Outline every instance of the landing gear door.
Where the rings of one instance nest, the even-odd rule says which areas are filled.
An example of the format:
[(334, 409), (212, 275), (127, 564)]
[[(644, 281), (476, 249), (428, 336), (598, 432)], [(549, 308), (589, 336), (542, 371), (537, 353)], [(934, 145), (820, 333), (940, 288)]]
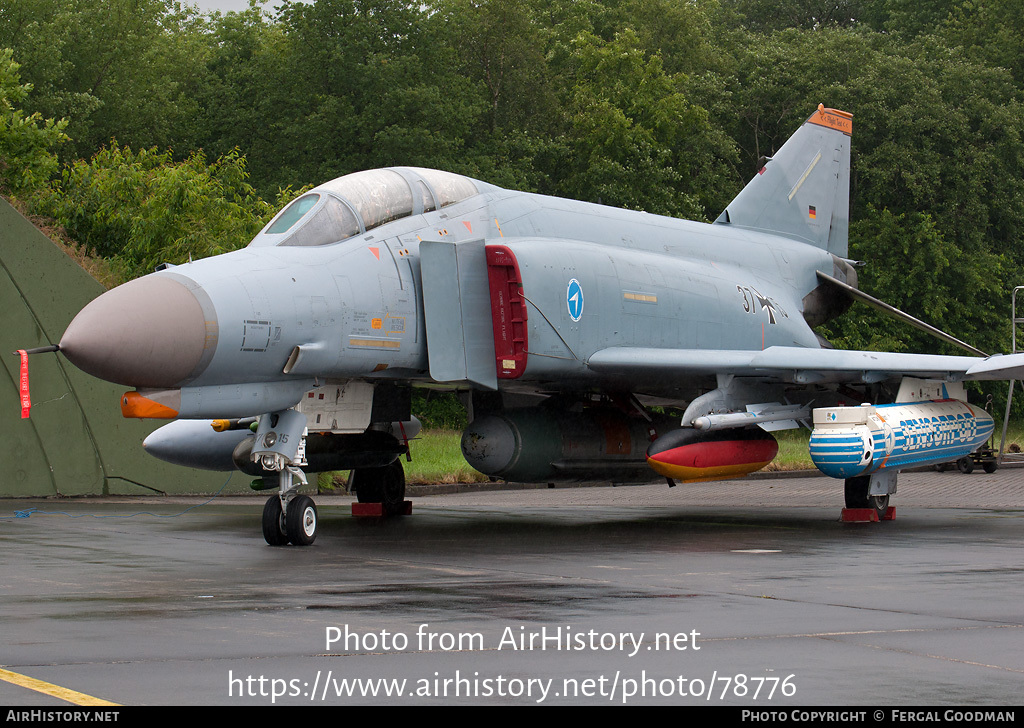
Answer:
[(497, 381), (488, 271), (484, 239), (464, 242), (423, 241), (419, 247), (429, 368), (431, 377), (437, 382), (468, 382), (493, 391), (497, 389)]

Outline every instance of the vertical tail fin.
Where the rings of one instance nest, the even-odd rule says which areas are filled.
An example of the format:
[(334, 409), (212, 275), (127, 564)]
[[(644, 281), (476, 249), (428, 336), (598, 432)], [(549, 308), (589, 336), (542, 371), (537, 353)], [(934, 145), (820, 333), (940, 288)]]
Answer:
[(839, 257), (846, 257), (848, 252), (850, 145), (852, 130), (852, 114), (827, 108), (820, 104), (816, 112), (796, 131), (727, 207), (715, 222), (785, 236), (820, 247)]

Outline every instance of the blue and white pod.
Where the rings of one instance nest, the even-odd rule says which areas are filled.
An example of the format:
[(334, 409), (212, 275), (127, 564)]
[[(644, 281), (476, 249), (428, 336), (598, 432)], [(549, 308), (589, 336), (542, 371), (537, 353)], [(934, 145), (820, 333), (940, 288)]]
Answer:
[(950, 462), (970, 454), (989, 439), (994, 429), (993, 419), (982, 409), (954, 399), (852, 407), (817, 408), (813, 412), (814, 429), (809, 444), (811, 458), (818, 470), (831, 477), (844, 479), (870, 474), (883, 469), (892, 470)]

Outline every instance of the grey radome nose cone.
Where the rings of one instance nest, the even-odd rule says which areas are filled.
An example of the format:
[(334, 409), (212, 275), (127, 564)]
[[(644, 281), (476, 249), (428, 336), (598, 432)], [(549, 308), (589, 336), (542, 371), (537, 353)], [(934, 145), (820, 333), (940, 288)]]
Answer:
[(196, 376), (207, 342), (207, 323), (198, 299), (185, 285), (169, 277), (151, 275), (127, 283), (103, 294), (86, 306), (69, 325), (60, 343), (61, 350), (76, 367), (92, 375), (105, 380), (134, 387), (177, 387), (184, 379)]

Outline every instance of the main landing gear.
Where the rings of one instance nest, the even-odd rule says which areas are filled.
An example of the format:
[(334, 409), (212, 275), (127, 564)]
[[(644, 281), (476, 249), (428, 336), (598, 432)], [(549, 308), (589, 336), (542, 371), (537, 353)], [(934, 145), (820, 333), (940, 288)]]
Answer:
[(884, 516), (889, 506), (889, 495), (879, 495), (873, 496), (868, 494), (869, 486), (869, 475), (846, 479), (844, 492), (846, 509), (874, 509), (880, 521)]
[(842, 521), (849, 522), (892, 520), (895, 518), (894, 511), (889, 505), (890, 495), (896, 493), (896, 484), (897, 472), (882, 472), (846, 479), (844, 491), (846, 507), (842, 515)]
[(396, 460), (388, 466), (356, 469), (352, 471), (350, 481), (350, 490), (355, 490), (359, 503), (380, 503), (384, 516), (400, 515), (404, 512), (405, 500), (405, 484), (404, 470), (400, 460)]

